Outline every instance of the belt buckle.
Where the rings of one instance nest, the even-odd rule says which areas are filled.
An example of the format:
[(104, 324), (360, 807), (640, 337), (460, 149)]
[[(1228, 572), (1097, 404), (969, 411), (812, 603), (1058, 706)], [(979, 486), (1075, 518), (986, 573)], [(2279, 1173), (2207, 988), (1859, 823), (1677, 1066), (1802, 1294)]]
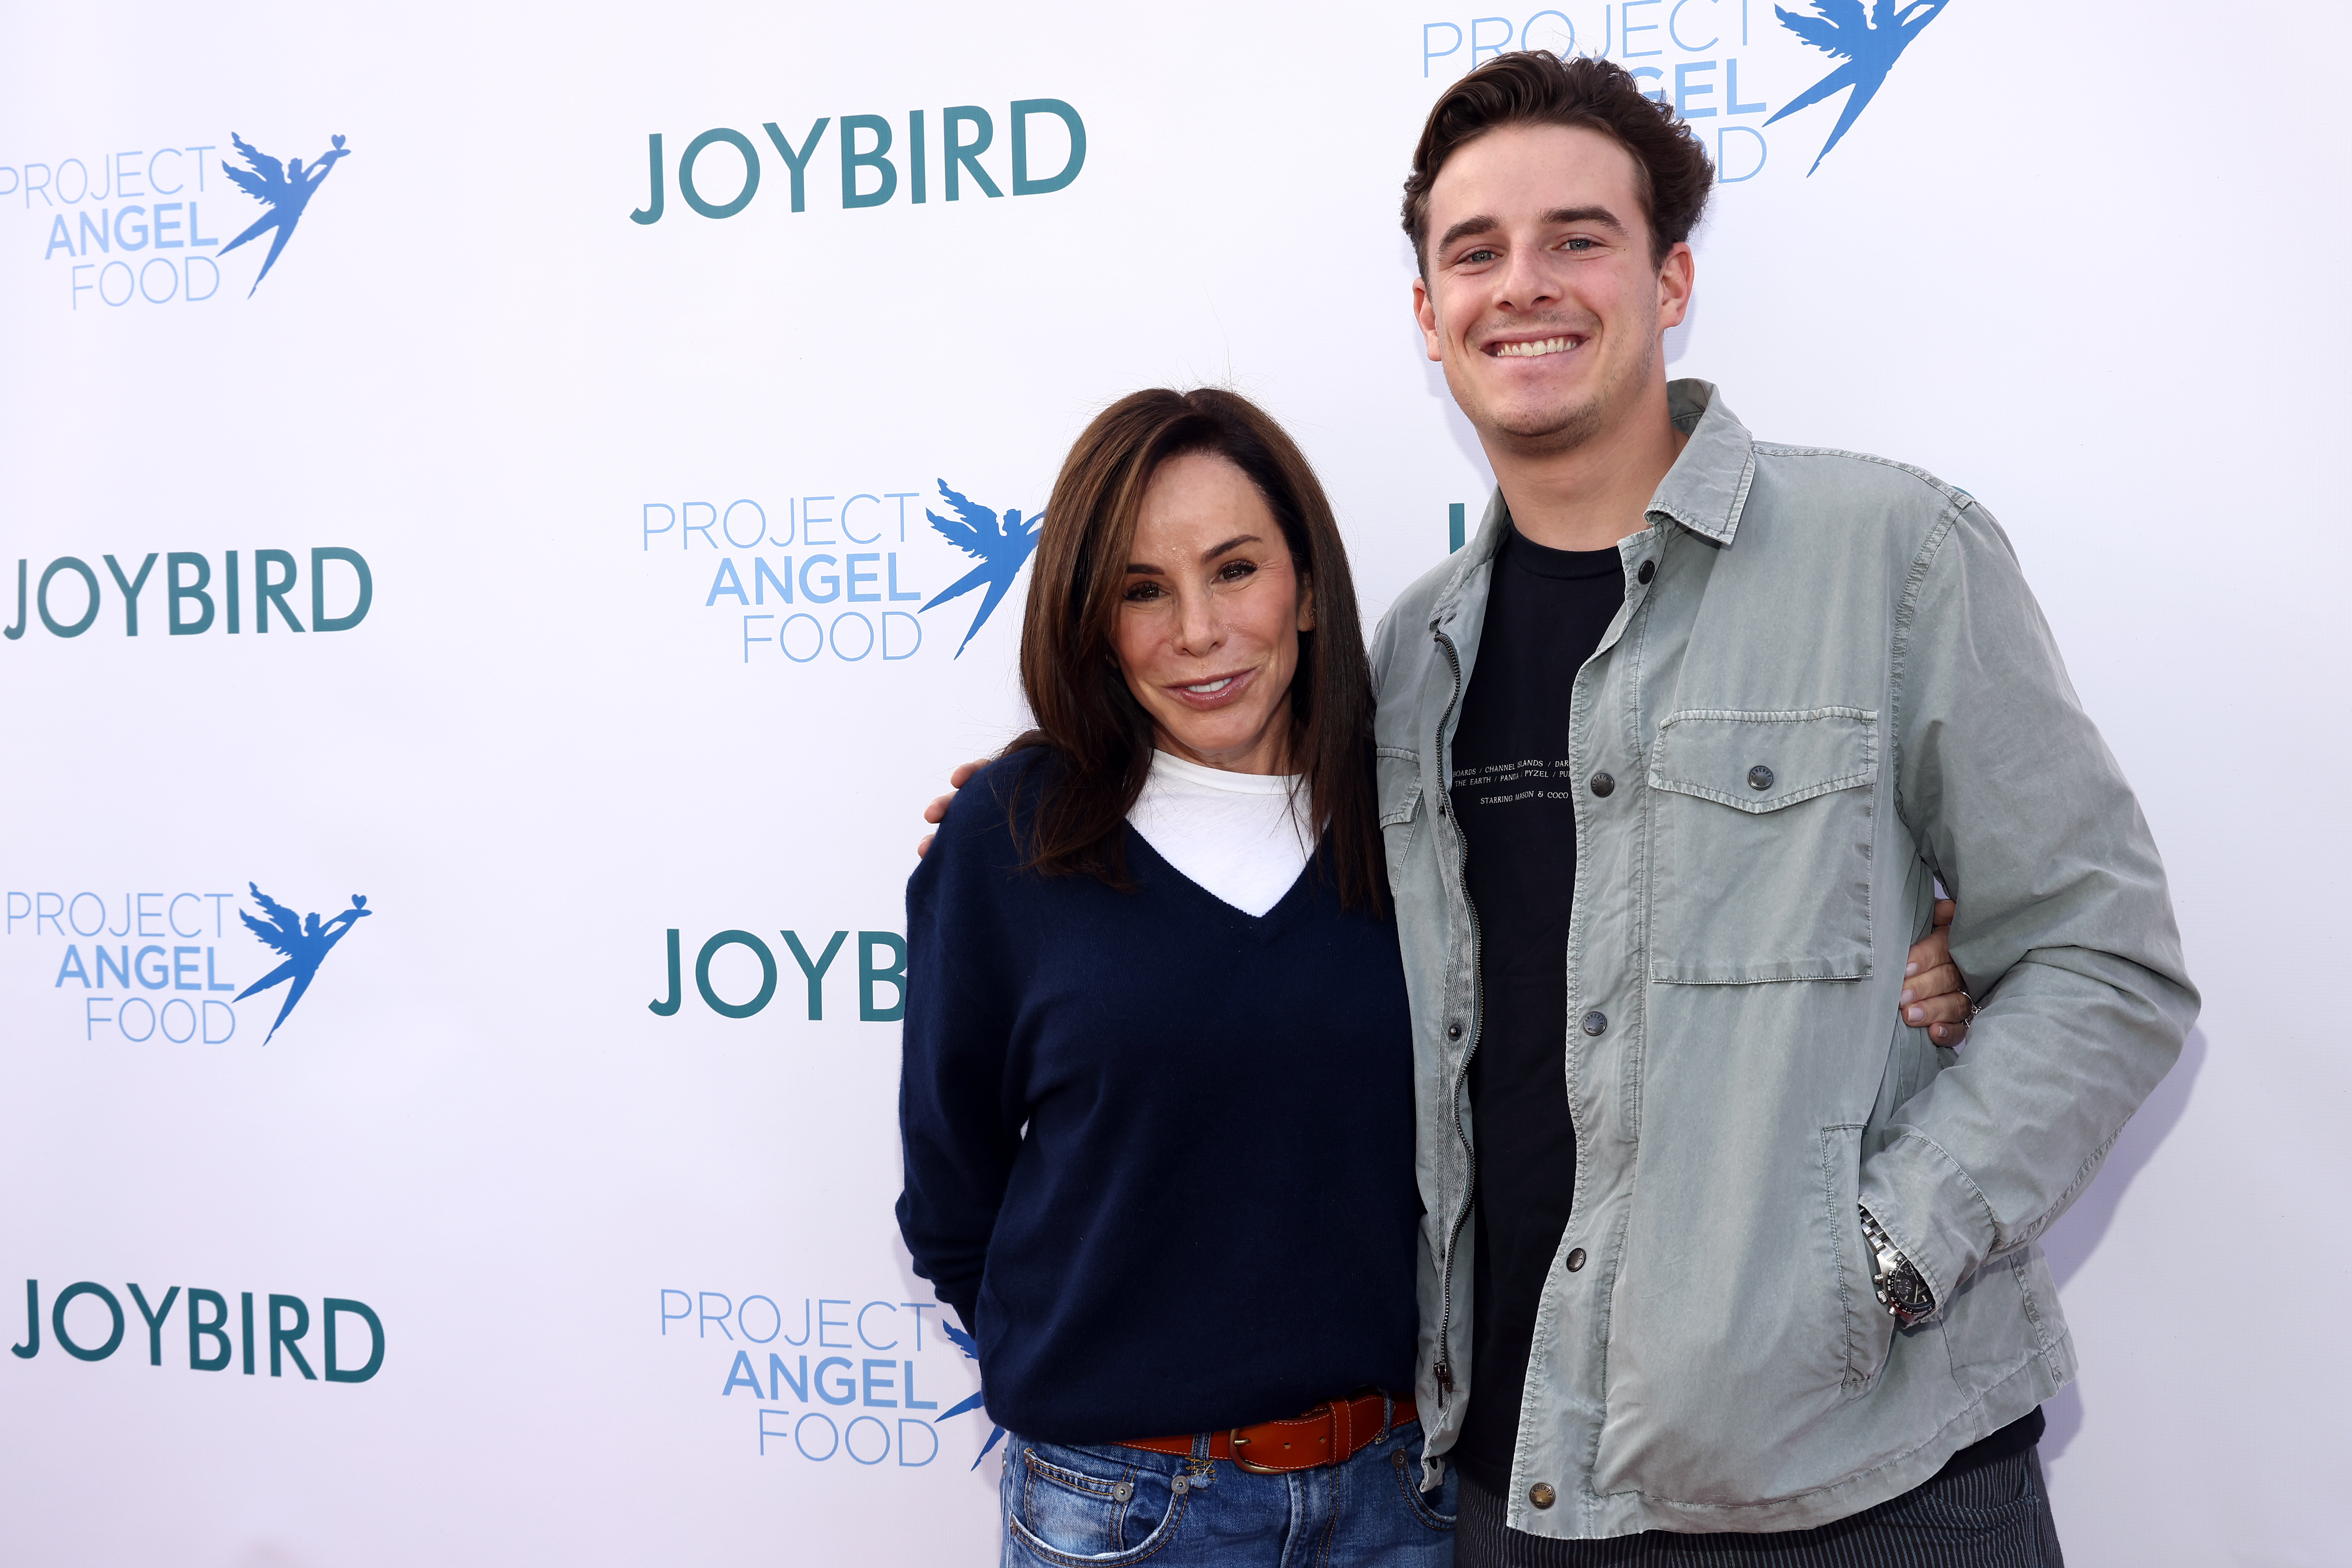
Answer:
[(1259, 1464), (1244, 1457), (1241, 1451), (1253, 1441), (1242, 1436), (1244, 1428), (1233, 1428), (1227, 1433), (1233, 1463), (1247, 1472), (1266, 1475), (1289, 1474), (1300, 1469), (1317, 1468), (1319, 1464), (1339, 1462), (1339, 1436), (1336, 1415), (1330, 1403), (1327, 1402), (1309, 1414), (1320, 1414), (1325, 1417), (1329, 1433), (1332, 1453), (1330, 1458), (1306, 1465), (1286, 1466), (1271, 1466)]
[(1243, 1428), (1237, 1427), (1229, 1430), (1228, 1436), (1232, 1462), (1246, 1472), (1265, 1475), (1287, 1473), (1276, 1468), (1261, 1465), (1244, 1457), (1242, 1451), (1252, 1441), (1241, 1435)]

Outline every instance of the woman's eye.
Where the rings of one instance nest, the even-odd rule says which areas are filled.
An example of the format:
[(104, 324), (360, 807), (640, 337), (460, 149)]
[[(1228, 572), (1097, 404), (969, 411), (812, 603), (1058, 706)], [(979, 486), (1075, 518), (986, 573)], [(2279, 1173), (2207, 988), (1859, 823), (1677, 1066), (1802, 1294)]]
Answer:
[(1137, 603), (1147, 603), (1158, 599), (1162, 591), (1159, 584), (1147, 580), (1132, 584), (1126, 591), (1124, 598), (1127, 602)]
[(1257, 569), (1255, 563), (1241, 560), (1225, 562), (1219, 570), (1218, 580), (1227, 582), (1238, 581), (1255, 574)]

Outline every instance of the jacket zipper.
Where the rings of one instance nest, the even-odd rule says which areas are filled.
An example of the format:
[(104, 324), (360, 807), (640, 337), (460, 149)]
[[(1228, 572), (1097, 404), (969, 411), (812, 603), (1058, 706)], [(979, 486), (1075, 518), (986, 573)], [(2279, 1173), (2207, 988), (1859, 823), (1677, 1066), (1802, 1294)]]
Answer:
[[(1442, 1407), (1454, 1386), (1450, 1354), (1451, 1281), (1460, 1235), (1472, 1209), (1477, 1176), (1475, 1151), (1461, 1124), (1461, 1098), (1470, 1061), (1479, 1043), (1481, 1012), (1477, 996), (1480, 931), (1477, 913), (1467, 888), (1467, 845), (1459, 819), (1454, 819), (1457, 842), (1457, 873), (1470, 918), (1472, 998), (1469, 1040), (1453, 1086), (1452, 1107), (1456, 1134), (1464, 1150), (1468, 1173), (1461, 1203), (1450, 1228), (1441, 1276), (1442, 1299), (1438, 1359), (1433, 1369)], [(1444, 730), (1461, 699), (1464, 684), (1458, 650), (1441, 630), (1433, 634), (1448, 657), (1454, 678), (1454, 692), (1438, 722), (1433, 742), (1438, 763), (1439, 804), (1442, 813), (1451, 816), (1444, 739)]]

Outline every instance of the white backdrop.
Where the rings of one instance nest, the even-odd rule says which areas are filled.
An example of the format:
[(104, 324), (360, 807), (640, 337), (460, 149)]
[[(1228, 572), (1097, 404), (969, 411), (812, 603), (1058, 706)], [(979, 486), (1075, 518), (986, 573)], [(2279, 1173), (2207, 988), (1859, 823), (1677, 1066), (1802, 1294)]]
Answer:
[[(1865, 112), (1810, 174), (1843, 98), (1765, 121), (1836, 65), (1755, 0), (1569, 1), (1528, 18), (1426, 5), (893, 8), (16, 5), (0, 22), (0, 1557), (37, 1564), (983, 1563), (993, 1550), (986, 1416), (944, 1415), (976, 1385), (896, 1242), (894, 943), (918, 810), (946, 769), (1013, 731), (1019, 585), (961, 649), (982, 595), (924, 606), (974, 566), (926, 522), (946, 483), (980, 507), (1033, 513), (1083, 421), (1134, 386), (1228, 382), (1289, 423), (1334, 492), (1371, 612), (1445, 549), (1448, 507), (1479, 507), (1488, 480), (1407, 319), (1410, 257), (1391, 214), (1421, 115), (1473, 54), (1510, 42), (1609, 50), (1683, 99), (1734, 174), (1701, 237), (1697, 310), (1669, 348), (1762, 434), (1886, 452), (1969, 487), (2003, 517), (2166, 852), (2206, 1013), (2183, 1061), (2050, 1244), (2085, 1365), (2043, 1445), (2069, 1559), (2080, 1566), (2352, 1562), (2331, 1517), (2347, 1451), (2345, 1061), (2326, 956), (2345, 854), (2341, 624), (2345, 194), (2332, 89), (2350, 31), (2338, 6), (1951, 5), (1917, 31)], [(680, 190), (679, 158), (714, 127), (755, 150), (761, 183), (732, 216), (702, 216)], [(1059, 189), (1015, 190), (1014, 104), (1043, 99), (1083, 126), (1085, 158)], [(339, 938), (281, 1029), (256, 889)], [(890, 127), (890, 199), (845, 208), (839, 136), (861, 114)], [(1070, 167), (1072, 136), (1051, 107), (1023, 117), (1030, 182)], [(696, 199), (722, 212), (744, 184), (744, 157), (722, 136), (694, 164)], [(991, 194), (940, 140), (963, 107), (986, 111)], [(303, 199), (235, 149), (282, 161), (346, 151)], [(299, 228), (257, 285), (271, 234), (223, 253), (249, 224), (299, 205)], [(662, 137), (666, 206), (647, 213), (652, 135)]]

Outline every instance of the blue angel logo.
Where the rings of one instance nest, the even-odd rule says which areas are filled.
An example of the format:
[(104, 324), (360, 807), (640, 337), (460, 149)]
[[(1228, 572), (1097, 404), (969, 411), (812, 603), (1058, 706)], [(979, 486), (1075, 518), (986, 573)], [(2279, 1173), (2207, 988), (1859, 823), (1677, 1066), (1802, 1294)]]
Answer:
[[(984, 1386), (933, 1419), (936, 1424), (982, 1407), (984, 1403)], [(977, 1360), (977, 1347), (972, 1339), (953, 1322), (942, 1321), (941, 1326), (950, 1338), (969, 1358)], [(971, 1469), (976, 1469), (979, 1463), (1004, 1435), (1002, 1426), (992, 1426), (992, 1432), (975, 1458)]]
[(352, 906), (323, 924), (315, 911), (302, 918), (248, 883), (255, 899), (269, 919), (266, 923), (240, 910), (240, 919), (266, 946), (285, 956), (287, 960), (236, 997), (240, 1001), (282, 982), (292, 982), (280, 1011), (264, 1041), (267, 1045), (308, 989), (328, 953), (352, 929), (358, 919), (373, 914), (363, 895), (353, 895)]
[(1845, 63), (1790, 100), (1764, 122), (1768, 125), (1851, 88), (1845, 106), (1807, 175), (1813, 172), (1877, 94), (1896, 59), (1949, 0), (1874, 0), (1867, 16), (1861, 0), (1811, 0), (1814, 13), (1799, 13), (1775, 5), (1781, 24), (1811, 46)]
[(941, 537), (982, 563), (921, 607), (925, 612), (984, 584), (988, 589), (978, 612), (957, 651), (957, 657), (990, 617), (1036, 547), (1044, 517), (1042, 513), (1024, 523), (1019, 509), (1007, 509), (1001, 523), (997, 513), (973, 503), (939, 480), (939, 486), (959, 519), (951, 521), (928, 510), (926, 516)]
[(310, 200), (336, 162), (349, 154), (344, 135), (332, 136), (332, 150), (315, 162), (307, 172), (299, 157), (287, 165), (258, 150), (233, 132), (231, 140), (236, 151), (253, 167), (242, 171), (224, 162), (223, 168), (230, 179), (269, 210), (223, 247), (222, 256), (273, 228), (277, 232), (262, 267), (248, 294), (249, 298), (282, 252)]

